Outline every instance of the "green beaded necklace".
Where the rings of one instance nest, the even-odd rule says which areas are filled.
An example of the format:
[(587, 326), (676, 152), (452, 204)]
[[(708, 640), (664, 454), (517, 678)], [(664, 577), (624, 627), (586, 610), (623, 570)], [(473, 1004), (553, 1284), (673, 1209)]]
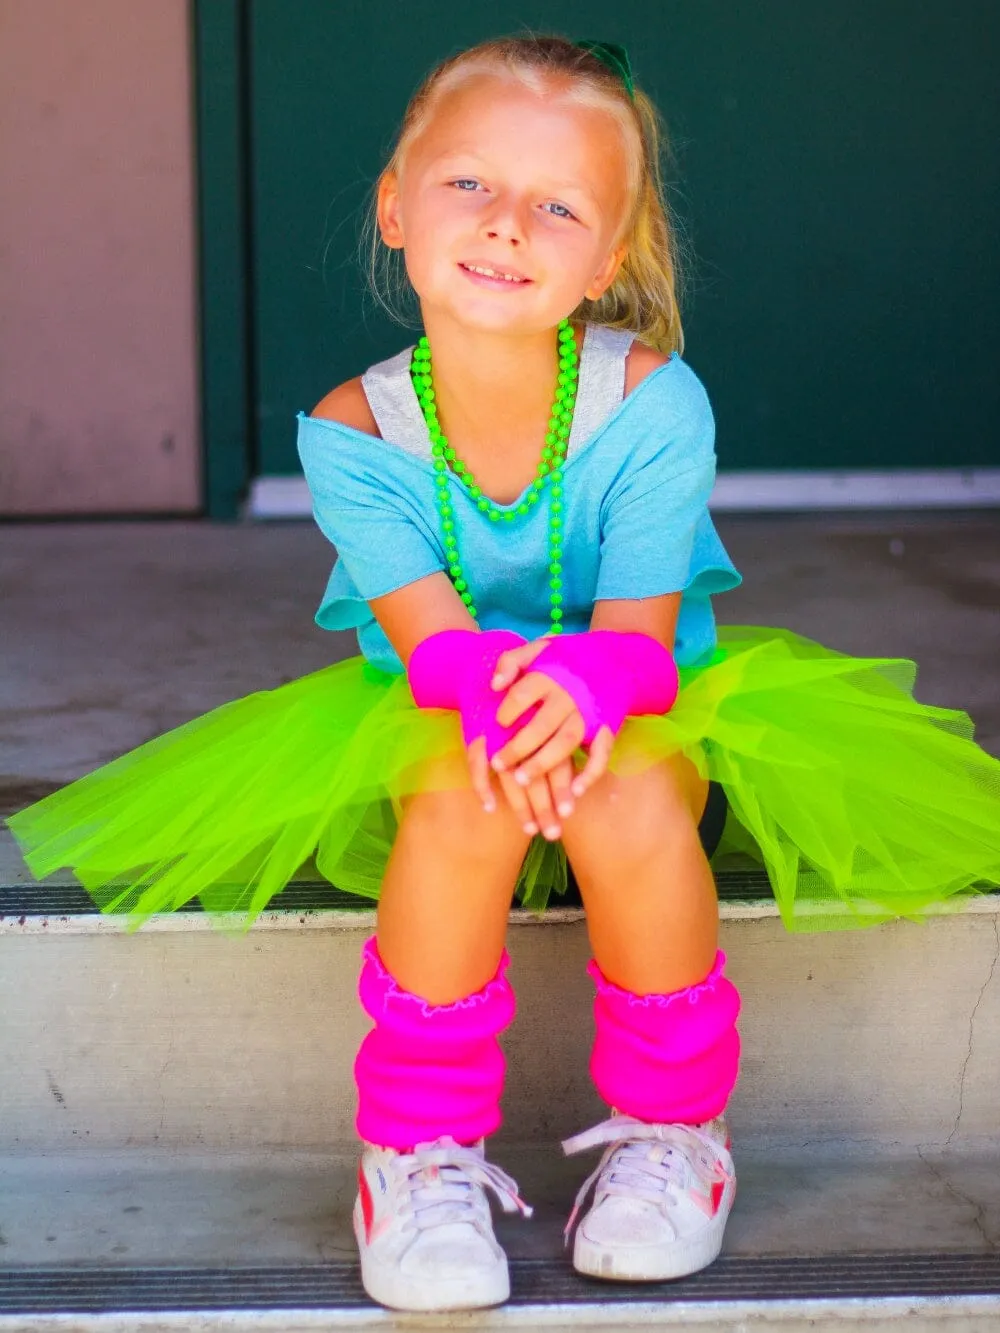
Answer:
[(436, 499), (449, 575), (472, 617), (479, 617), (460, 559), (453, 511), (449, 495), (448, 471), (450, 467), (488, 521), (510, 523), (531, 511), (547, 485), (550, 494), (548, 532), (550, 633), (562, 633), (563, 467), (571, 431), (579, 373), (575, 334), (567, 318), (558, 325), (559, 372), (555, 397), (536, 475), (522, 501), (513, 508), (500, 509), (482, 490), (466, 465), (449, 445), (438, 420), (432, 376), (430, 347), (426, 336), (421, 336), (412, 353), (410, 373), (430, 438), (436, 490)]

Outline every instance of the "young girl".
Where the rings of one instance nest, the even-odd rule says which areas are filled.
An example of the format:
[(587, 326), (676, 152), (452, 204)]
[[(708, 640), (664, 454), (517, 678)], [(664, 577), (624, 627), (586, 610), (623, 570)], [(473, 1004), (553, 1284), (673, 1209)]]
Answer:
[(411, 1311), (486, 1306), (508, 1296), (507, 1261), (492, 1232), (486, 1189), (527, 1214), (513, 1181), (485, 1159), (484, 1139), (499, 1126), (504, 1064), (497, 1038), (515, 1014), (503, 942), (512, 891), (539, 908), (571, 863), (586, 907), (596, 994), (592, 1077), (612, 1116), (563, 1146), (606, 1148), (569, 1218), (575, 1268), (598, 1278), (675, 1279), (716, 1257), (736, 1186), (723, 1114), (737, 1076), (739, 999), (719, 950), (711, 854), (728, 798), (726, 843), (762, 858), (790, 929), (862, 925), (939, 906), (958, 892), (1000, 878), (996, 796), (1000, 766), (974, 745), (966, 715), (916, 704), (909, 663), (852, 659), (778, 629), (715, 630), (710, 597), (739, 583), (706, 510), (715, 468), (712, 415), (701, 383), (681, 359), (672, 238), (659, 181), (656, 117), (620, 48), (550, 37), (487, 41), (437, 67), (414, 96), (377, 191), (378, 244), (402, 253), (426, 331), (417, 344), (333, 390), (299, 425), (299, 448), (320, 525), (339, 553), (317, 620), (327, 628), (357, 627), (362, 655), (276, 690), (237, 701), (150, 743), (11, 820), (36, 874), (70, 863), (103, 908), (146, 916), (200, 897), (207, 909), (253, 918), (309, 855), (337, 885), (379, 898), (377, 935), (364, 945), (359, 995), (374, 1024), (356, 1059), (362, 1156), (354, 1221), (366, 1290), (382, 1303)]

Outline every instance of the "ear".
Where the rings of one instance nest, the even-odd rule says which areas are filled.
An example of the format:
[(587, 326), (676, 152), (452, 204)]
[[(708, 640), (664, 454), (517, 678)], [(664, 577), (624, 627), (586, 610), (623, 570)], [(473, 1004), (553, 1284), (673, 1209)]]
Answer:
[(611, 285), (618, 273), (626, 255), (628, 247), (624, 245), (617, 247), (610, 252), (592, 282), (586, 289), (584, 294), (587, 299), (593, 301), (598, 300)]
[(377, 191), (377, 219), (382, 240), (390, 248), (403, 248), (403, 236), (400, 220), (398, 177), (395, 172), (386, 171), (380, 179)]

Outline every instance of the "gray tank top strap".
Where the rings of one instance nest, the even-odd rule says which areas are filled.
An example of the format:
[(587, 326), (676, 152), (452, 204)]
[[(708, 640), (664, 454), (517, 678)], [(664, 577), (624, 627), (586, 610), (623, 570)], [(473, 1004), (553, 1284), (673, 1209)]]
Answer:
[(361, 377), (362, 386), (382, 438), (401, 447), (407, 452), (426, 460), (430, 459), (430, 444), (425, 421), (409, 373), (412, 351), (412, 345), (391, 358), (370, 367)]
[(568, 457), (591, 436), (624, 398), (626, 359), (635, 335), (631, 332), (588, 323), (580, 356), (578, 390), (567, 453)]
[[(568, 454), (590, 437), (624, 397), (626, 358), (634, 336), (631, 332), (587, 324), (580, 356), (578, 390)], [(369, 368), (361, 378), (362, 386), (382, 438), (423, 460), (430, 460), (430, 446), (425, 423), (409, 374), (412, 346), (392, 357)]]

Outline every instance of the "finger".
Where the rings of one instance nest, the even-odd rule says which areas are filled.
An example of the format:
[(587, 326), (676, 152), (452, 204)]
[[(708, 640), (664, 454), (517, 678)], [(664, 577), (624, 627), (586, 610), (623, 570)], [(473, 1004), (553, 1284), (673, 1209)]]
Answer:
[(572, 782), (575, 774), (575, 770), (571, 760), (567, 758), (553, 767), (547, 775), (557, 815), (562, 819), (569, 818), (575, 808), (575, 802), (572, 793)]
[(518, 719), (536, 703), (544, 699), (558, 690), (569, 699), (568, 694), (542, 673), (534, 672), (522, 677), (511, 686), (498, 706), (496, 716), (501, 725), (509, 727), (515, 725)]
[(580, 746), (584, 732), (584, 723), (578, 712), (574, 712), (563, 722), (547, 741), (514, 769), (513, 774), (514, 780), (524, 787), (543, 775), (550, 775), (557, 766), (568, 760)]
[(555, 811), (553, 799), (548, 777), (544, 776), (535, 781), (526, 791), (535, 822), (543, 835), (548, 841), (553, 841), (561, 837), (561, 825)]
[(543, 703), (536, 714), (493, 756), (493, 768), (497, 771), (510, 771), (532, 756), (556, 734), (567, 720), (580, 715), (566, 702), (551, 698)]
[(492, 786), (491, 771), (487, 755), (485, 737), (478, 737), (468, 747), (467, 756), (472, 786), (487, 813), (492, 813), (496, 808), (496, 801)]
[(572, 786), (572, 792), (579, 799), (607, 771), (607, 767), (614, 744), (614, 735), (608, 727), (603, 726), (599, 730), (590, 747), (586, 764), (574, 780)]
[(526, 790), (517, 785), (508, 774), (500, 774), (499, 781), (501, 790), (509, 805), (511, 810), (523, 829), (529, 836), (533, 836), (539, 832), (539, 827), (536, 821)]
[(539, 655), (547, 645), (551, 636), (544, 636), (527, 644), (508, 650), (498, 658), (491, 684), (492, 688), (500, 689), (512, 683), (521, 671)]

